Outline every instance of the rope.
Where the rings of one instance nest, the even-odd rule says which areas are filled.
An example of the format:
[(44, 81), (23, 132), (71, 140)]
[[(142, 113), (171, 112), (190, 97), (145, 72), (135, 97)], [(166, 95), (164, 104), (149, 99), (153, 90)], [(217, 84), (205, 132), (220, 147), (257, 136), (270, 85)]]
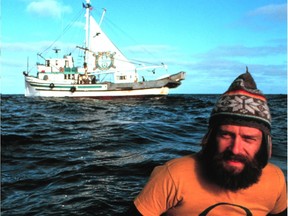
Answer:
[(56, 39), (57, 40), (53, 40), (55, 41), (43, 51), (39, 54), (41, 55), (51, 48), (64, 34), (68, 31), (79, 18), (83, 13), (84, 11), (85, 10), (81, 9), (77, 16), (76, 15), (72, 22), (65, 27), (63, 31)]

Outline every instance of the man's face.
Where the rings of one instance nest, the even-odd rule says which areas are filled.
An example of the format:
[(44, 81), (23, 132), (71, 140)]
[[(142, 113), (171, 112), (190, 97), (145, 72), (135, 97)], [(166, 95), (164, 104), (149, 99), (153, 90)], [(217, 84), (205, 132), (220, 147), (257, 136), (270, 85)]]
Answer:
[(199, 155), (200, 172), (203, 176), (207, 180), (225, 189), (235, 191), (247, 188), (256, 183), (257, 183), (262, 173), (262, 166), (259, 158), (262, 157), (263, 152), (262, 145), (262, 134), (261, 130), (253, 128), (233, 125), (221, 125), (213, 131), (208, 141), (208, 142)]
[(232, 125), (222, 125), (219, 129), (216, 136), (216, 140), (218, 144), (218, 153), (224, 153), (229, 152), (228, 156), (223, 158), (222, 163), (223, 168), (227, 171), (231, 173), (238, 174), (242, 172), (245, 166), (245, 161), (252, 161), (259, 150), (262, 142), (262, 132), (258, 129), (249, 127)]

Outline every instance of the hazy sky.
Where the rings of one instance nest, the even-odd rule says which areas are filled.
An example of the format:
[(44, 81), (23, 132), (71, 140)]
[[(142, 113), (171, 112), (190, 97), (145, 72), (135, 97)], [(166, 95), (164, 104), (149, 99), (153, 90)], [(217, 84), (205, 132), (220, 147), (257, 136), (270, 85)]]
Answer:
[[(168, 72), (172, 74), (181, 71), (186, 71), (187, 78), (180, 87), (170, 92), (173, 93), (223, 93), (234, 79), (248, 67), (258, 86), (265, 93), (287, 93), (287, 3), (283, 0), (263, 0), (259, 1), (243, 0), (181, 0), (147, 0), (143, 1), (127, 0), (90, 0), (93, 7), (92, 13), (96, 20), (100, 19), (103, 7), (107, 10), (102, 27), (106, 33), (128, 58), (155, 62), (163, 62), (168, 65)], [(79, 45), (84, 41), (83, 25), (82, 0), (2, 0), (1, 8), (1, 94), (24, 94), (24, 79), (22, 72), (26, 70), (28, 56), (30, 74), (36, 74), (36, 62), (44, 61), (36, 55), (43, 52), (45, 57), (53, 57), (53, 52), (44, 52), (50, 45), (61, 49), (61, 56), (68, 53), (78, 54), (74, 46)], [(80, 15), (82, 19), (70, 25), (71, 21), (76, 20)], [(64, 31), (66, 36), (59, 37)], [(59, 38), (60, 40), (53, 44)]]

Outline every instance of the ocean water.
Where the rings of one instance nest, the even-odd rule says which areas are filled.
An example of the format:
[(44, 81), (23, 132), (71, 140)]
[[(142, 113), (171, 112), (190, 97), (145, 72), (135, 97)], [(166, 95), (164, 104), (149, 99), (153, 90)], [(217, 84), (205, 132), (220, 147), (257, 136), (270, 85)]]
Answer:
[[(125, 210), (145, 184), (153, 168), (173, 158), (180, 157), (200, 150), (199, 144), (207, 128), (207, 120), (218, 95), (172, 95), (164, 98), (144, 99), (130, 99), (110, 101), (103, 101), (94, 99), (26, 98), (22, 95), (2, 95), (1, 100), (1, 215), (104, 215), (117, 215)], [(273, 139), (273, 156), (271, 161), (281, 167), (286, 176), (287, 168), (287, 95), (268, 95), (273, 121), (272, 135)]]

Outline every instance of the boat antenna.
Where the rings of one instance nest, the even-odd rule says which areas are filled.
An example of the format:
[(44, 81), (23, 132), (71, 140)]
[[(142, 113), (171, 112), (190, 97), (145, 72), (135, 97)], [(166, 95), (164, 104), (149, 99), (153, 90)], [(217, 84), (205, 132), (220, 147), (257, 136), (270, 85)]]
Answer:
[(61, 49), (55, 47), (53, 50), (54, 50), (57, 55), (57, 59), (58, 58), (58, 54)]
[(58, 53), (61, 49), (55, 47), (53, 50), (54, 50), (57, 55)]

